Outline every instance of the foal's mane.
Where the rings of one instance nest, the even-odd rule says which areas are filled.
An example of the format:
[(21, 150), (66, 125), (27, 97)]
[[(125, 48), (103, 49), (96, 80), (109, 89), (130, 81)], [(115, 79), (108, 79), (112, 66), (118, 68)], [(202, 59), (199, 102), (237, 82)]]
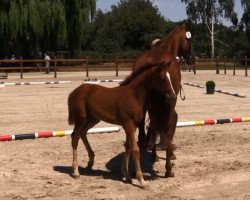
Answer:
[(147, 65), (143, 67), (138, 70), (134, 71), (128, 76), (120, 83), (120, 86), (124, 86), (128, 84), (141, 74), (147, 70), (149, 70), (154, 67), (158, 66), (159, 65), (154, 66), (156, 65), (151, 66), (153, 65)]

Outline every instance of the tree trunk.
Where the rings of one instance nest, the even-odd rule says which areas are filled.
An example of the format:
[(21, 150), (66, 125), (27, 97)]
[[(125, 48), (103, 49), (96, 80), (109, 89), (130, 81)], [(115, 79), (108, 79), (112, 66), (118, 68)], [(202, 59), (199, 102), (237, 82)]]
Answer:
[(214, 29), (215, 22), (214, 15), (212, 15), (211, 24), (211, 58), (214, 58), (214, 53), (215, 49), (214, 38), (215, 34)]

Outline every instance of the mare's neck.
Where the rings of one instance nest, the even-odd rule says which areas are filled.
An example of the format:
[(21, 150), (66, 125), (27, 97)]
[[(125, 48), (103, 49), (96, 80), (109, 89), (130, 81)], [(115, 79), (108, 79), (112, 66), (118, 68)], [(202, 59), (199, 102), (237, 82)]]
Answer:
[(179, 47), (179, 43), (177, 39), (176, 40), (176, 36), (171, 36), (174, 38), (171, 38), (167, 43), (166, 41), (163, 47), (163, 48), (167, 50), (167, 52), (172, 54), (176, 57), (178, 54)]

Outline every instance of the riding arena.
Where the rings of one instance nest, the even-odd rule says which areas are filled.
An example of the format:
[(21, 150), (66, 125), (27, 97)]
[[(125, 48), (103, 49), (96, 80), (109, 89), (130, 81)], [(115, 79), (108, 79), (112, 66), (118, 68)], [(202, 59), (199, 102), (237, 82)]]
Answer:
[[(245, 122), (220, 124), (202, 126), (177, 127), (174, 140), (177, 147), (175, 154), (177, 158), (173, 163), (173, 169), (176, 177), (164, 179), (164, 151), (158, 151), (159, 161), (154, 164), (153, 169), (150, 163), (148, 153), (142, 157), (142, 169), (145, 180), (149, 182), (147, 190), (140, 189), (138, 183), (133, 179), (133, 185), (122, 182), (121, 164), (123, 157), (125, 136), (123, 128), (118, 132), (87, 135), (96, 155), (96, 161), (92, 170), (86, 170), (87, 159), (87, 153), (82, 143), (79, 143), (78, 151), (80, 179), (75, 180), (70, 176), (71, 170), (71, 158), (70, 137), (57, 137), (5, 142), (1, 142), (1, 198), (6, 199), (18, 198), (23, 199), (42, 198), (46, 199), (77, 198), (96, 199), (151, 199), (172, 199), (207, 198), (223, 199), (232, 198), (245, 199), (249, 197), (249, 142), (250, 138), (249, 123)], [(36, 132), (41, 131), (64, 130), (73, 129), (67, 123), (67, 99), (70, 92), (84, 82), (84, 75), (76, 72), (62, 73), (56, 81), (73, 81), (68, 84), (52, 84), (26, 85), (1, 88), (1, 135)], [(249, 100), (250, 92), (249, 88), (250, 82), (249, 77), (244, 76), (244, 71), (239, 71), (239, 76), (216, 74), (211, 70), (198, 70), (196, 75), (189, 72), (182, 72), (182, 82), (189, 82), (204, 85), (206, 81), (211, 79), (215, 81), (218, 87), (227, 91), (236, 91), (246, 95), (245, 99), (219, 93), (208, 95), (204, 89), (183, 85), (186, 97), (185, 102), (178, 97), (176, 109), (179, 115), (178, 122), (208, 119), (243, 117), (249, 116)], [(54, 80), (52, 75), (29, 73), (23, 81), (25, 82), (44, 81), (49, 82)], [(100, 72), (94, 72), (90, 75), (98, 80), (108, 80), (117, 79), (112, 72), (106, 72), (104, 77)], [(17, 73), (9, 73), (8, 82), (21, 82)], [(106, 87), (112, 87), (117, 86), (119, 82), (99, 82)], [(124, 71), (119, 74), (119, 79), (124, 79), (131, 71)], [(102, 122), (96, 127), (107, 127), (111, 125)]]

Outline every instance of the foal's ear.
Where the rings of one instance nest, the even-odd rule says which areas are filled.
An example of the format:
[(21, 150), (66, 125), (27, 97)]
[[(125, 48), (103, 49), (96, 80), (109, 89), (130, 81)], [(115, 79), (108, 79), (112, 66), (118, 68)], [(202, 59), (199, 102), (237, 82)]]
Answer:
[(165, 60), (164, 62), (159, 65), (159, 66), (155, 68), (155, 71), (160, 73), (165, 69), (166, 69), (170, 66), (171, 62), (171, 61), (166, 62)]

